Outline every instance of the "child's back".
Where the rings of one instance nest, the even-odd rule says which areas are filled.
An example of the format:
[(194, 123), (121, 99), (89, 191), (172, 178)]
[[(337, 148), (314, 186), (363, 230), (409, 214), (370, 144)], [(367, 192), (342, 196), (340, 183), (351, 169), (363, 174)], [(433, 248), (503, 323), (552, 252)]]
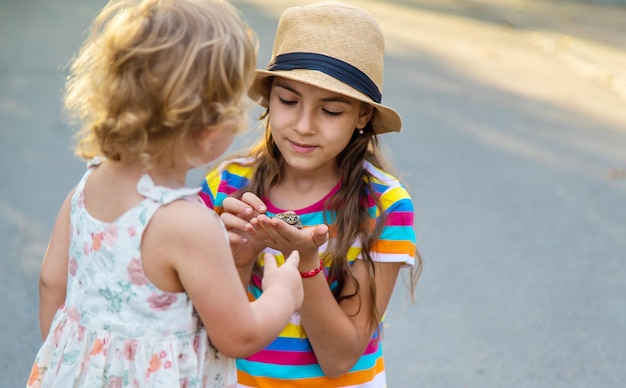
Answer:
[[(56, 376), (55, 386), (124, 386), (132, 384), (169, 387), (182, 386), (201, 386), (208, 381), (232, 381), (236, 378), (234, 361), (230, 358), (222, 356), (209, 344), (208, 337), (187, 293), (163, 292), (151, 282), (144, 272), (141, 250), (144, 232), (156, 211), (163, 206), (183, 198), (195, 196), (197, 189), (170, 189), (154, 185), (149, 175), (143, 175), (137, 184), (137, 193), (145, 198), (141, 202), (110, 222), (105, 222), (91, 215), (88, 208), (101, 212), (97, 206), (85, 201), (85, 185), (92, 171), (98, 168), (93, 164), (78, 184), (71, 198), (69, 267), (66, 302), (56, 315), (53, 323), (54, 333), (39, 353), (36, 363), (41, 363), (43, 357)], [(94, 202), (98, 202), (100, 195), (93, 193)]]

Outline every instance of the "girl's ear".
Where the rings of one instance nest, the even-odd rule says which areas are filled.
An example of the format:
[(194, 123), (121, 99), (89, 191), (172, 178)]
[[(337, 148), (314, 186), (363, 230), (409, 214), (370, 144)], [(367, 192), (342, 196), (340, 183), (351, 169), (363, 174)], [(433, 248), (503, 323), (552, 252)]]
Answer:
[(374, 108), (370, 105), (366, 103), (362, 103), (356, 127), (358, 129), (363, 129), (366, 125), (371, 119), (373, 115)]

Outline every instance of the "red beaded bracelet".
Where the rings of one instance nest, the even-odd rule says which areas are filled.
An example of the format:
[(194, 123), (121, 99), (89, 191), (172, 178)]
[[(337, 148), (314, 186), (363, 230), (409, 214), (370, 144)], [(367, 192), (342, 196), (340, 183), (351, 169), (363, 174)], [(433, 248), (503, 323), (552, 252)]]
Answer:
[(300, 272), (301, 277), (304, 278), (309, 278), (314, 276), (323, 271), (324, 267), (323, 261), (324, 260), (320, 259), (320, 267), (306, 272)]

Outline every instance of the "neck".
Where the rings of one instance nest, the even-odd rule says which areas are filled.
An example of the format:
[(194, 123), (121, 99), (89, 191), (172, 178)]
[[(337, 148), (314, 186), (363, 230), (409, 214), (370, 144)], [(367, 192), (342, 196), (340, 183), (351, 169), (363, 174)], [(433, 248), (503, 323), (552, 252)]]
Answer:
[(144, 174), (149, 174), (155, 184), (155, 185), (173, 188), (185, 187), (187, 173), (189, 168), (173, 166), (174, 167), (165, 167), (155, 163), (148, 168), (141, 160), (122, 160), (117, 164), (121, 167), (133, 172), (134, 175), (140, 176)]
[(285, 166), (283, 177), (279, 184), (292, 189), (297, 193), (306, 193), (322, 189), (323, 192), (327, 187), (329, 191), (336, 185), (339, 180), (339, 175), (334, 166), (324, 171), (319, 170), (313, 171), (301, 171), (295, 170), (287, 166)]
[(147, 172), (150, 176), (156, 185), (168, 187), (173, 188), (177, 188), (184, 187), (186, 181), (187, 169), (181, 170), (172, 169), (154, 168), (150, 168)]
[(304, 172), (286, 168), (280, 182), (273, 186), (268, 194), (270, 201), (279, 208), (292, 210), (305, 208), (317, 202), (324, 197), (335, 187), (339, 180), (338, 171), (310, 172)]

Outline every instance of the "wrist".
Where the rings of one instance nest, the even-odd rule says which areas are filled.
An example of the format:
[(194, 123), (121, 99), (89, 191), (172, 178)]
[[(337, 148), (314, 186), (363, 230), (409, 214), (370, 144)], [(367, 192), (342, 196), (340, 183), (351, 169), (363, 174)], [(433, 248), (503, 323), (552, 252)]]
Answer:
[(319, 262), (319, 266), (315, 268), (307, 270), (308, 271), (300, 271), (300, 274), (302, 278), (308, 278), (313, 277), (319, 274), (320, 273), (324, 273), (325, 275), (325, 269), (324, 264), (322, 259), (320, 259)]

